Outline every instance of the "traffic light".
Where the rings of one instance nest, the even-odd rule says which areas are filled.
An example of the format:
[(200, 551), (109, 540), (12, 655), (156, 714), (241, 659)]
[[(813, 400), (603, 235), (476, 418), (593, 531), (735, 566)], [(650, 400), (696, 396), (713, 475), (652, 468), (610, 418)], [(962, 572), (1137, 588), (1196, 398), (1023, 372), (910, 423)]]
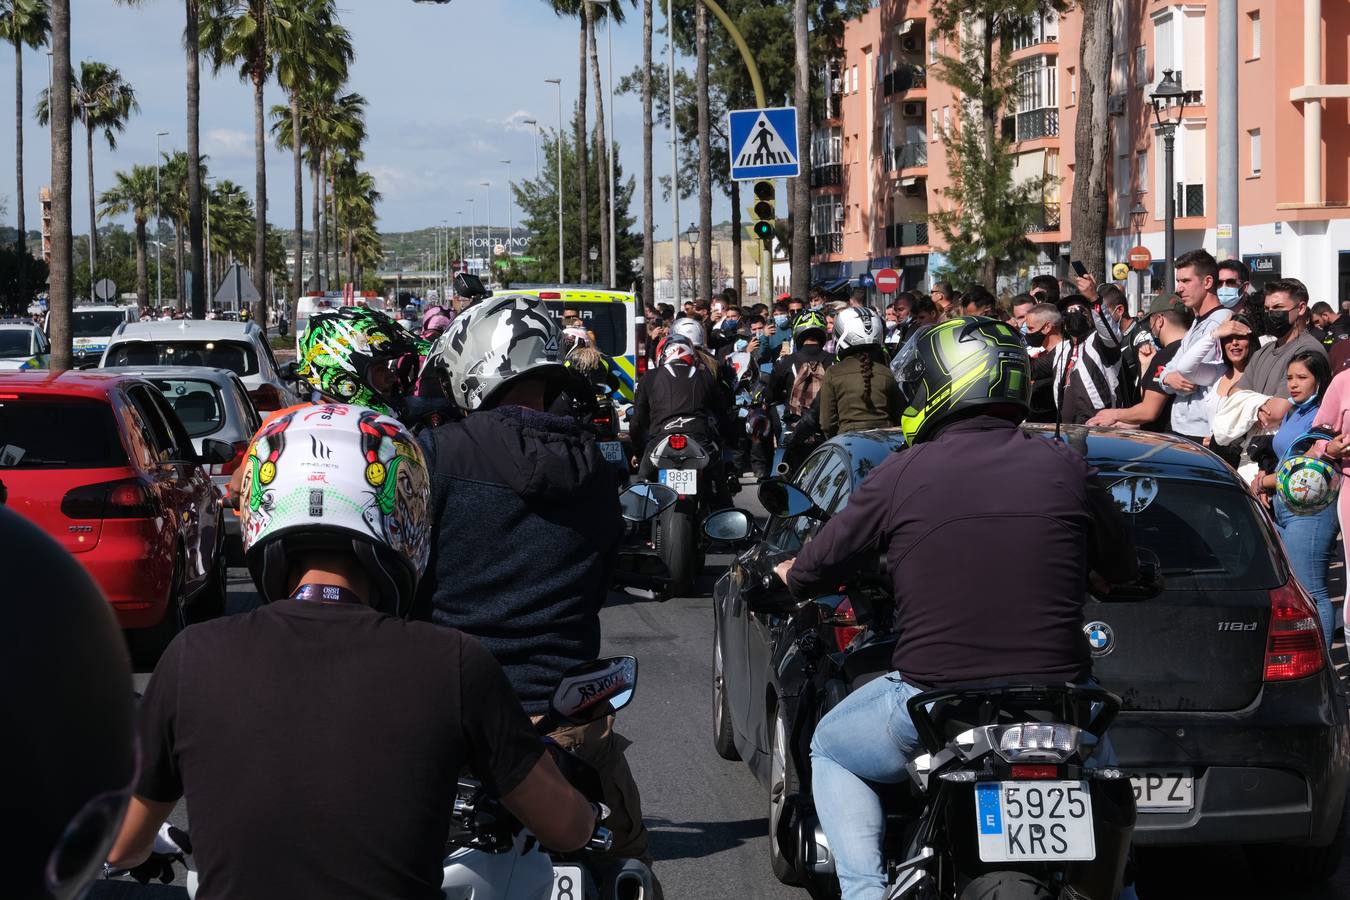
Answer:
[(774, 183), (770, 180), (761, 180), (754, 183), (753, 191), (755, 199), (750, 211), (753, 219), (752, 229), (755, 236), (766, 243), (771, 242), (775, 236), (775, 190)]

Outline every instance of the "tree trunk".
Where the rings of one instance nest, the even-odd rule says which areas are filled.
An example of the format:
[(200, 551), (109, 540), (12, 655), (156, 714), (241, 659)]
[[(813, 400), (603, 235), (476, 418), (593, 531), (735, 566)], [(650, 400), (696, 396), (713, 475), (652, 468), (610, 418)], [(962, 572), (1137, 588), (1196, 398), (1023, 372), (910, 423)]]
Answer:
[(185, 0), (186, 24), (184, 34), (186, 61), (187, 118), (186, 135), (188, 194), (188, 237), (191, 279), (190, 294), (190, 316), (195, 319), (205, 318), (210, 290), (209, 275), (205, 270), (205, 257), (203, 205), (199, 136), (200, 106), (198, 0)]
[[(743, 303), (745, 296), (742, 258), (743, 250), (743, 227), (742, 222), (740, 182), (732, 181), (729, 193), (731, 204), (731, 239), (733, 256), (732, 277), (737, 296)], [(762, 285), (759, 290), (760, 301), (772, 307), (772, 297), (765, 294), (765, 289)]]
[(653, 105), (652, 82), (653, 18), (653, 0), (643, 0), (643, 63), (642, 94), (643, 116), (643, 271), (641, 291), (643, 304), (654, 304), (654, 243), (653, 234), (654, 212), (653, 177)]
[[(981, 73), (981, 106), (982, 136), (986, 160), (992, 160), (996, 151), (998, 125), (1001, 111), (995, 104), (987, 102), (992, 91), (994, 43), (997, 32), (994, 15), (985, 15), (983, 22), (983, 30), (980, 36), (983, 67)], [(991, 291), (996, 291), (998, 259), (989, 253), (981, 260), (979, 281)]]
[(346, 232), (346, 257), (348, 280), (353, 283), (354, 288), (359, 290), (359, 286), (356, 285), (355, 266), (353, 248), (353, 231), (349, 228)]
[[(50, 368), (57, 372), (68, 370), (72, 364), (71, 320), (72, 298), (71, 196), (72, 190), (72, 111), (69, 102), (50, 103), (52, 180), (51, 219), (51, 263), (49, 281), (50, 337), (52, 345)], [(70, 0), (50, 0), (51, 20), (52, 82), (50, 97), (66, 98), (70, 96)]]
[[(304, 227), (304, 196), (303, 192), (304, 172), (302, 140), (301, 128), (302, 124), (298, 93), (293, 93), (291, 100), (291, 111), (293, 138), (292, 144), (294, 168), (295, 263), (293, 267), (291, 282), (291, 295), (286, 306), (292, 311), (303, 291), (304, 248), (305, 244)], [(294, 318), (293, 311), (290, 318)]]
[(1111, 26), (1111, 2), (1107, 0), (1080, 0), (1083, 26), (1080, 41), (1079, 87), (1079, 108), (1074, 139), (1075, 166), (1071, 216), (1072, 257), (1083, 262), (1088, 271), (1100, 278), (1105, 278), (1105, 243), (1108, 224), (1108, 184), (1110, 121), (1107, 106), (1110, 89), (1110, 75), (1113, 52)]
[(183, 264), (183, 228), (180, 220), (176, 217), (174, 225), (175, 235), (175, 253), (174, 257), (175, 269), (175, 284), (176, 296), (175, 307), (180, 312), (184, 312), (187, 307), (185, 297), (186, 292), (185, 275)]
[(595, 158), (598, 183), (599, 220), (600, 269), (604, 274), (603, 280), (606, 287), (613, 287), (614, 283), (609, 250), (607, 159), (611, 148), (606, 147), (604, 95), (598, 56), (595, 24), (591, 3), (586, 1), (588, 50), (594, 84), (596, 120), (594, 137), (596, 150)]
[(696, 69), (698, 172), (698, 195), (699, 201), (698, 220), (699, 236), (697, 256), (696, 296), (703, 299), (711, 299), (713, 295), (712, 256), (712, 197), (709, 101), (709, 37), (708, 13), (704, 4), (698, 3), (696, 7)]
[(580, 283), (586, 284), (590, 281), (589, 266), (590, 233), (588, 169), (589, 165), (587, 147), (589, 136), (586, 128), (587, 72), (586, 68), (589, 25), (592, 15), (590, 3), (583, 0), (583, 13), (580, 22), (579, 79), (579, 92), (576, 119), (577, 133), (576, 137), (578, 166), (580, 239), (579, 244)]
[(93, 127), (86, 121), (87, 167), (87, 182), (90, 230), (89, 241), (89, 258), (91, 298), (93, 285), (96, 281), (97, 250), (96, 203), (94, 168), (94, 158)]
[(320, 179), (318, 163), (316, 158), (311, 164), (311, 192), (312, 196), (311, 209), (311, 215), (313, 228), (312, 243), (313, 253), (312, 272), (317, 290), (319, 285), (320, 263), (319, 258), (321, 245), (319, 228), (320, 216)]
[[(811, 249), (810, 138), (810, 70), (808, 8), (807, 0), (794, 0), (794, 27), (796, 78), (794, 88), (794, 105), (797, 110), (799, 152), (802, 176), (788, 181), (792, 217), (791, 292), (794, 297), (805, 300), (809, 290)], [(759, 287), (761, 302), (768, 302), (765, 285)], [(831, 87), (827, 83), (825, 90), (828, 97)]]
[(147, 231), (146, 222), (138, 218), (135, 222), (136, 260), (136, 290), (138, 307), (144, 308), (149, 305), (148, 277), (147, 264)]
[(22, 44), (17, 35), (13, 41), (15, 56), (15, 115), (16, 137), (16, 221), (18, 232), (16, 244), (21, 253), (26, 252), (26, 231), (23, 159), (24, 155), (23, 136), (23, 83), (22, 60)]
[(268, 299), (266, 291), (267, 272), (266, 267), (266, 228), (267, 206), (265, 152), (266, 148), (264, 90), (265, 82), (262, 72), (256, 70), (253, 76), (254, 99), (255, 155), (255, 220), (253, 272), (253, 280), (259, 296), (255, 313), (255, 320), (266, 329)]
[(316, 237), (315, 256), (316, 271), (321, 268), (324, 281), (328, 284), (326, 289), (332, 289), (334, 280), (330, 272), (327, 248), (328, 217), (327, 212), (327, 180), (324, 171), (326, 153), (320, 149), (317, 165), (317, 179), (316, 194), (319, 198), (316, 219), (318, 232)]
[(332, 266), (335, 278), (340, 284), (346, 284), (342, 280), (342, 276), (340, 252), (340, 243), (341, 229), (343, 224), (339, 214), (336, 175), (334, 171), (329, 178), (328, 192), (330, 205), (330, 233), (332, 256)]

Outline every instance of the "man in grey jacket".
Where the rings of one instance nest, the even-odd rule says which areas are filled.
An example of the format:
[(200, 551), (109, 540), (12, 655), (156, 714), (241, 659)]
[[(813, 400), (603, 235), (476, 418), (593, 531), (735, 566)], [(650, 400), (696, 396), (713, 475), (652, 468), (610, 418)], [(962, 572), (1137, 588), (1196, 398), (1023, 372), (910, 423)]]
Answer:
[(1178, 435), (1199, 443), (1211, 435), (1214, 407), (1210, 400), (1210, 388), (1226, 372), (1221, 349), (1213, 332), (1232, 317), (1232, 311), (1221, 306), (1216, 292), (1217, 264), (1213, 256), (1202, 248), (1184, 254), (1175, 261), (1176, 291), (1186, 308), (1194, 314), (1195, 320), (1180, 344), (1178, 351), (1159, 379), (1163, 390), (1175, 396), (1171, 413), (1171, 429)]

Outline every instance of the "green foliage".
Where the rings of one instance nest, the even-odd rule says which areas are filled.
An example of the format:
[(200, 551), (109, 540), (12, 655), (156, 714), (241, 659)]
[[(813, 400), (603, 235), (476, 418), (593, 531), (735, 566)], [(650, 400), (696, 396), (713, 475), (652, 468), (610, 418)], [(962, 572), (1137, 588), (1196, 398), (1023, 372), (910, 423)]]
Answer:
[(0, 311), (9, 316), (25, 315), (27, 308), (46, 287), (48, 265), (40, 259), (35, 258), (10, 243), (0, 244)]
[(0, 39), (9, 44), (25, 46), (31, 49), (35, 49), (46, 44), (50, 27), (50, 9), (46, 0), (0, 0)]

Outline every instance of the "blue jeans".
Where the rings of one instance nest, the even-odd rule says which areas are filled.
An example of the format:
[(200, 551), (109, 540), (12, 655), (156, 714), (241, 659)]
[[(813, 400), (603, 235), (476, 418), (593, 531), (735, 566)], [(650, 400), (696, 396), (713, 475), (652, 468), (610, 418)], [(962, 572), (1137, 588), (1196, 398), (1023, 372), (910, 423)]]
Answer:
[[(908, 700), (922, 691), (904, 682), (896, 671), (871, 681), (849, 695), (820, 721), (811, 743), (813, 799), (829, 844), (844, 900), (884, 900), (887, 887), (883, 855), (885, 816), (880, 798), (867, 782), (894, 784), (908, 779), (905, 766), (922, 748), (907, 707)], [(1087, 765), (1091, 767), (1115, 764), (1115, 751), (1106, 737)], [(1120, 896), (1121, 900), (1136, 897), (1133, 887), (1127, 884)]]
[(1286, 550), (1295, 576), (1315, 602), (1324, 637), (1329, 648), (1335, 628), (1333, 608), (1327, 586), (1327, 575), (1338, 527), (1337, 511), (1334, 505), (1312, 515), (1297, 515), (1291, 512), (1278, 495), (1272, 501), (1273, 516)]

